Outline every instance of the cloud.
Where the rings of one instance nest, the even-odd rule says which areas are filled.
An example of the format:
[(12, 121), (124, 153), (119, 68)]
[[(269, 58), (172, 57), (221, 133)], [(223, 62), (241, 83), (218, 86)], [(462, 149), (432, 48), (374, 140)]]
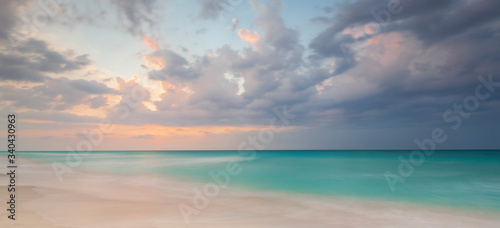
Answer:
[(145, 61), (148, 66), (152, 66), (157, 69), (149, 72), (149, 78), (157, 80), (164, 80), (169, 79), (176, 80), (180, 81), (191, 80), (199, 76), (195, 69), (189, 65), (188, 61), (183, 57), (175, 52), (167, 49), (160, 49), (144, 56)]
[(139, 1), (129, 0), (114, 0), (110, 2), (116, 6), (117, 12), (121, 22), (125, 29), (130, 33), (134, 35), (140, 35), (144, 34), (152, 29), (156, 28), (158, 22), (156, 19), (155, 21), (154, 10), (159, 7), (156, 0), (143, 0)]
[(238, 34), (243, 41), (253, 43), (251, 44), (255, 44), (258, 40), (259, 42), (260, 36), (257, 31), (251, 31), (247, 29), (239, 29), (238, 32)]
[(77, 90), (85, 92), (89, 94), (106, 94), (111, 93), (114, 91), (113, 90), (105, 85), (94, 80), (91, 81), (80, 79), (76, 80), (72, 80), (67, 83), (73, 88)]
[(133, 136), (133, 138), (138, 139), (154, 139), (155, 137), (154, 135), (148, 134), (143, 134), (145, 135), (141, 135)]
[(47, 78), (44, 84), (34, 86), (30, 88), (13, 88), (6, 86), (1, 86), (3, 92), (0, 96), (2, 100), (11, 102), (12, 109), (24, 108), (32, 110), (40, 110), (38, 111), (53, 110), (62, 111), (70, 109), (78, 105), (90, 103), (91, 108), (98, 108), (103, 105), (97, 105), (96, 100), (92, 98), (92, 95), (97, 94), (105, 94), (114, 93), (114, 91), (103, 84), (93, 81), (89, 81), (81, 79), (77, 80), (72, 80), (62, 77), (60, 78)]
[(234, 18), (232, 18), (231, 21), (232, 26), (228, 28), (230, 29), (230, 30), (234, 32), (238, 30), (238, 23), (239, 23), (238, 19)]
[(265, 34), (264, 39), (267, 43), (274, 47), (282, 49), (292, 49), (298, 42), (298, 38), (299, 34), (296, 30), (286, 27), (280, 14), (281, 3), (275, 0), (274, 5), (266, 4), (260, 6), (259, 12), (256, 21), (255, 20), (256, 25), (262, 28)]
[[(475, 84), (473, 76), (497, 69), (494, 63), (496, 48), (484, 48), (494, 46), (496, 28), (491, 26), (494, 19), (487, 15), (468, 29), (450, 35), (455, 39), (447, 40), (443, 34), (440, 42), (434, 42), (435, 37), (422, 36), (419, 31), (425, 31), (413, 23), (419, 21), (419, 12), (437, 13), (446, 10), (454, 12), (465, 7), (464, 3), (454, 4), (444, 1), (440, 3), (425, 1), (403, 5), (404, 9), (400, 14), (390, 16), (393, 23), (385, 24), (380, 31), (365, 29), (366, 24), (377, 19), (369, 11), (380, 12), (387, 9), (387, 2), (348, 1), (338, 9), (326, 13), (336, 13), (330, 18), (324, 18), (323, 22), (331, 24), (310, 42), (309, 50), (299, 42), (300, 33), (298, 29), (288, 27), (281, 16), (282, 5), (278, 2), (271, 4), (255, 4), (256, 18), (255, 24), (256, 30), (238, 29), (238, 34), (242, 40), (254, 44), (259, 43), (258, 48), (246, 47), (239, 51), (227, 46), (216, 48), (211, 56), (199, 55), (186, 56), (166, 48), (160, 48), (156, 42), (144, 36), (143, 41), (154, 50), (144, 56), (145, 65), (152, 67), (147, 76), (161, 85), (158, 97), (152, 102), (150, 93), (130, 115), (128, 121), (134, 125), (146, 124), (194, 126), (211, 124), (230, 125), (261, 124), (273, 107), (285, 105), (301, 116), (293, 123), (298, 125), (331, 124), (339, 119), (356, 122), (377, 119), (381, 122), (398, 119), (413, 118), (408, 110), (425, 111), (421, 116), (431, 116), (440, 105), (449, 101), (449, 96), (465, 95), (463, 90)], [(75, 99), (95, 108), (106, 106), (104, 94), (114, 93), (89, 81), (75, 81), (69, 82), (74, 90), (93, 95), (83, 99)], [(120, 79), (118, 81), (120, 94), (124, 97), (132, 85), (139, 85), (137, 81)], [(356, 48), (352, 62), (345, 61), (343, 52), (339, 46), (342, 41), (350, 48)], [(474, 43), (480, 40), (485, 46), (478, 46), (476, 52), (472, 52)], [(202, 13), (209, 18), (217, 9), (205, 5), (213, 11)], [(448, 57), (441, 59), (441, 52), (448, 51)], [(432, 98), (425, 107), (425, 100)], [(154, 108), (146, 108), (146, 103)]]
[[(5, 48), (0, 51), (1, 106), (3, 110), (19, 110), (25, 116), (43, 121), (57, 121), (91, 125), (99, 121), (95, 114), (101, 111), (114, 120), (123, 136), (141, 139), (181, 136), (212, 137), (217, 134), (253, 131), (269, 124), (273, 108), (286, 106), (289, 112), (298, 115), (292, 122), (293, 130), (287, 133), (294, 140), (286, 139), (295, 145), (304, 138), (318, 143), (318, 148), (326, 148), (340, 144), (346, 147), (362, 141), (369, 145), (391, 145), (392, 137), (380, 133), (386, 131), (392, 134), (403, 133), (408, 137), (415, 137), (411, 130), (435, 127), (443, 124), (442, 112), (455, 103), (474, 93), (478, 75), (488, 75), (493, 72), (494, 81), (500, 81), (496, 72), (500, 72), (498, 38), (500, 33), (499, 16), (494, 12), (500, 4), (493, 1), (400, 1), (402, 11), (396, 14), (389, 11), (387, 1), (344, 1), (332, 7), (325, 8), (311, 20), (326, 27), (310, 41), (303, 41), (301, 27), (290, 26), (281, 14), (286, 7), (276, 0), (269, 4), (251, 1), (256, 17), (251, 30), (238, 27), (238, 20), (232, 19), (229, 34), (236, 30), (240, 39), (253, 44), (238, 49), (228, 44), (208, 50), (210, 55), (200, 54), (194, 45), (188, 54), (184, 43), (159, 46), (154, 31), (158, 31), (155, 10), (158, 6), (154, 1), (139, 2), (123, 1), (101, 2), (90, 15), (75, 14), (73, 20), (79, 23), (94, 23), (99, 26), (114, 26), (142, 39), (153, 50), (143, 56), (142, 70), (147, 78), (116, 77), (117, 88), (110, 88), (114, 77), (103, 80), (106, 84), (87, 78), (94, 75), (78, 77), (78, 72), (92, 67), (89, 56), (58, 49), (41, 40), (32, 39), (14, 48)], [(481, 102), (481, 111), (473, 125), (478, 128), (498, 119), (500, 95), (494, 94), (487, 101)], [(226, 9), (220, 5), (229, 1), (202, 1), (198, 17), (209, 20), (216, 19)], [(17, 23), (8, 21), (0, 21), (0, 29), (8, 34)], [(115, 118), (122, 114), (115, 111), (123, 107), (129, 108), (125, 119)], [(65, 13), (70, 13), (73, 6), (81, 13), (86, 11), (71, 4)], [(130, 98), (134, 94), (143, 95), (137, 100)], [(83, 113), (94, 116), (79, 116), (70, 113)], [(195, 32), (201, 34), (207, 30), (202, 28)], [(12, 81), (23, 82), (13, 86)], [(398, 134), (398, 139), (406, 139)]]
[(97, 109), (101, 107), (107, 106), (107, 97), (103, 96), (99, 96), (89, 99), (88, 100), (88, 104), (91, 109)]
[[(341, 6), (337, 13), (332, 19), (331, 26), (313, 39), (309, 46), (319, 54), (327, 57), (332, 56), (341, 56), (342, 52), (338, 49), (341, 42), (350, 43), (354, 42), (354, 40), (341, 37), (342, 31), (356, 25), (360, 25), (364, 26), (370, 23), (378, 23), (381, 28), (381, 32), (402, 31), (409, 31), (423, 40), (430, 42), (441, 41), (446, 38), (452, 36), (457, 35), (479, 25), (488, 25), (488, 23), (495, 20), (500, 16), (493, 10), (500, 6), (500, 3), (496, 1), (479, 1), (475, 2), (467, 1), (461, 1), (457, 2), (449, 0), (439, 1), (425, 0), (423, 1), (394, 1), (398, 4), (391, 7), (390, 1), (356, 1), (348, 2)], [(388, 10), (393, 7), (398, 10), (392, 11), (398, 13), (393, 13)], [(426, 17), (421, 16), (422, 13), (426, 13)]]
[(145, 44), (150, 47), (154, 50), (158, 50), (159, 49), (158, 45), (158, 41), (153, 41), (149, 39), (146, 35), (143, 35), (142, 38)]
[[(150, 123), (169, 126), (176, 123), (181, 126), (216, 125), (237, 125), (260, 124), (266, 119), (271, 109), (279, 105), (287, 105), (291, 107), (306, 102), (317, 93), (314, 86), (330, 76), (327, 71), (309, 69), (304, 62), (304, 48), (298, 41), (299, 32), (286, 26), (280, 16), (279, 4), (275, 5), (268, 5), (262, 4), (257, 11), (260, 21), (256, 27), (265, 31), (262, 38), (259, 33), (248, 30), (240, 29), (238, 34), (248, 41), (260, 42), (259, 49), (247, 48), (240, 51), (225, 45), (215, 50), (212, 56), (191, 56), (190, 61), (178, 54), (168, 49), (161, 49), (144, 56), (147, 65), (157, 68), (149, 72), (149, 77), (161, 81), (163, 91), (159, 96), (159, 100), (154, 102), (158, 111), (152, 111), (140, 108), (129, 116), (132, 123)], [(276, 39), (268, 36), (276, 36)]]
[(120, 101), (111, 109), (115, 110), (120, 108), (127, 107), (132, 110), (138, 109), (142, 109), (146, 110), (147, 109), (142, 102), (150, 101), (151, 95), (150, 91), (143, 86), (139, 84), (138, 80), (134, 79), (126, 80), (121, 77), (117, 77), (116, 79), (118, 86), (117, 92), (120, 97)]
[[(90, 64), (90, 60), (88, 59), (88, 55), (71, 56), (71, 51), (69, 52), (70, 54), (64, 54), (54, 51), (50, 49), (45, 41), (37, 40), (33, 39), (29, 39), (26, 43), (17, 47), (18, 51), (24, 54), (33, 54), (38, 55), (35, 57), (36, 63), (36, 68), (41, 71), (46, 72), (60, 73), (62, 72), (74, 70), (82, 68), (82, 67)], [(73, 59), (69, 58), (73, 57)]]
[(19, 56), (0, 54), (0, 80), (26, 81), (36, 82), (40, 82), (44, 81), (47, 77), (40, 72), (30, 67), (32, 64), (29, 59)]
[[(499, 18), (491, 9), (498, 6), (496, 2), (444, 1), (401, 1), (402, 12), (391, 15), (387, 7), (387, 1), (351, 1), (342, 6), (331, 20), (331, 25), (312, 40), (309, 46), (314, 52), (313, 58), (320, 62), (336, 60), (336, 76), (332, 78), (331, 85), (324, 86), (318, 100), (325, 109), (334, 107), (341, 110), (347, 118), (345, 122), (362, 124), (366, 126), (408, 126), (418, 121), (422, 125), (442, 124), (442, 112), (450, 105), (466, 96), (474, 94), (470, 91), (478, 84), (477, 77), (500, 71), (500, 67), (493, 60), (500, 60), (500, 47), (493, 45), (498, 40)], [(343, 44), (353, 53), (352, 62), (340, 72), (338, 66), (344, 64), (346, 59), (345, 52), (340, 48)], [(370, 30), (370, 21), (381, 22), (379, 31)], [(498, 101), (499, 97), (495, 96), (483, 103), (486, 107)]]
[(82, 124), (86, 123), (87, 124), (98, 123), (102, 119), (97, 117), (83, 114), (78, 115), (65, 112), (55, 111), (24, 111), (19, 113), (23, 119), (27, 120), (31, 120), (46, 121), (49, 123), (54, 122), (60, 122), (65, 124), (67, 128), (71, 128), (71, 124)]
[(230, 4), (225, 0), (199, 0), (201, 4), (201, 7), (199, 12), (198, 15), (200, 18), (205, 19), (214, 20), (218, 18), (224, 11), (225, 10), (223, 6), (228, 5)]
[(35, 82), (40, 82), (46, 79), (45, 73), (61, 73), (80, 69), (90, 64), (90, 61), (87, 54), (75, 56), (71, 50), (67, 51), (64, 54), (51, 49), (45, 41), (30, 39), (27, 41), (8, 51), (0, 51), (0, 80), (30, 81)]
[(10, 44), (9, 38), (14, 39), (11, 33), (16, 32), (16, 33), (19, 31), (13, 31), (15, 27), (20, 21), (18, 17), (17, 13), (19, 13), (19, 7), (27, 4), (27, 1), (17, 1), (1, 0), (0, 3), (2, 6), (0, 9), (0, 40), (5, 44)]
[(162, 3), (155, 0), (143, 0), (139, 1), (129, 0), (109, 0), (107, 1), (100, 1), (92, 2), (90, 7), (80, 4), (76, 4), (70, 1), (66, 2), (55, 17), (49, 19), (51, 23), (55, 23), (72, 28), (75, 28), (82, 24), (86, 24), (104, 28), (111, 28), (126, 32), (134, 36), (141, 36), (144, 34), (151, 34), (156, 32), (161, 26), (163, 16), (160, 12), (163, 7)]

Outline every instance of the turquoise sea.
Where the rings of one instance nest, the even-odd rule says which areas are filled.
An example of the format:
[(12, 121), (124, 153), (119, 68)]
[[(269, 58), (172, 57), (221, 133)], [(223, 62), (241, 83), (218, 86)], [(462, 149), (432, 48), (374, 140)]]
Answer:
[[(228, 188), (295, 193), (337, 197), (342, 196), (437, 205), (451, 207), (459, 207), (500, 212), (500, 151), (436, 151), (417, 166), (412, 166), (415, 170), (401, 182), (395, 184), (392, 192), (385, 175), (388, 171), (396, 175), (401, 162), (398, 157), (408, 160), (411, 151), (257, 151), (253, 154), (249, 152), (227, 151), (94, 151), (92, 152), (83, 152), (81, 163), (76, 169), (113, 174), (130, 175), (152, 174), (197, 182), (213, 182), (210, 172), (224, 172), (228, 163), (237, 162), (242, 170), (240, 174), (232, 176)], [(18, 156), (49, 163), (58, 162), (65, 164), (68, 152), (59, 152), (42, 151), (38, 152), (18, 152)]]

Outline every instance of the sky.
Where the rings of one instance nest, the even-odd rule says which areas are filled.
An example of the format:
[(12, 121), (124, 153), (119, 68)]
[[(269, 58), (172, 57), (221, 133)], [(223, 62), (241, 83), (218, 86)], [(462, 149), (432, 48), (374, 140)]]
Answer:
[[(6, 132), (8, 114), (15, 113), (17, 118), (17, 149), (22, 150), (220, 150), (303, 149), (361, 150), (378, 149), (500, 149), (500, 0), (423, 0), (419, 1), (395, 0), (368, 1), (364, 0), (301, 1), (297, 0), (200, 0), (138, 1), (0, 0), (0, 112), (1, 130)], [(0, 134), (0, 140), (6, 141), (6, 134)]]

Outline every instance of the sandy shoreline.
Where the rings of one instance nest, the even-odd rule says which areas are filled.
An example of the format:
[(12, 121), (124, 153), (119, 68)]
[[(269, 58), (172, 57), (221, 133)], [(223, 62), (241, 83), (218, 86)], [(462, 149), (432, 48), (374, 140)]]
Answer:
[[(74, 172), (66, 176), (63, 182), (58, 181), (50, 165), (23, 159), (19, 175), (17, 191), (18, 196), (16, 221), (8, 221), (6, 209), (2, 209), (0, 224), (9, 224), (5, 227), (181, 227), (361, 227), (499, 227), (500, 219), (489, 213), (398, 203), (345, 199), (333, 199), (300, 195), (265, 193), (224, 189), (215, 197), (210, 199), (209, 205), (198, 214), (190, 217), (191, 222), (188, 226), (178, 208), (180, 204), (192, 205), (193, 194), (192, 188), (204, 188), (199, 184), (152, 176), (117, 176), (84, 172)], [(8, 199), (8, 193), (4, 184), (8, 182), (7, 175), (0, 175), (1, 191), (0, 196), (3, 201)]]

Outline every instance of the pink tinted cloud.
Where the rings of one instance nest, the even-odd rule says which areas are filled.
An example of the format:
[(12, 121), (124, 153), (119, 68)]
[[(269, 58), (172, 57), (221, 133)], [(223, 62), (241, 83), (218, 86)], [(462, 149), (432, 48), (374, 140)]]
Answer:
[(145, 35), (143, 35), (142, 38), (144, 43), (148, 46), (155, 50), (158, 50), (159, 49), (158, 45), (158, 41), (154, 41), (150, 39), (150, 38)]
[(260, 40), (260, 36), (257, 31), (253, 31), (246, 29), (239, 29), (238, 32), (238, 34), (243, 41), (252, 43), (253, 44)]

